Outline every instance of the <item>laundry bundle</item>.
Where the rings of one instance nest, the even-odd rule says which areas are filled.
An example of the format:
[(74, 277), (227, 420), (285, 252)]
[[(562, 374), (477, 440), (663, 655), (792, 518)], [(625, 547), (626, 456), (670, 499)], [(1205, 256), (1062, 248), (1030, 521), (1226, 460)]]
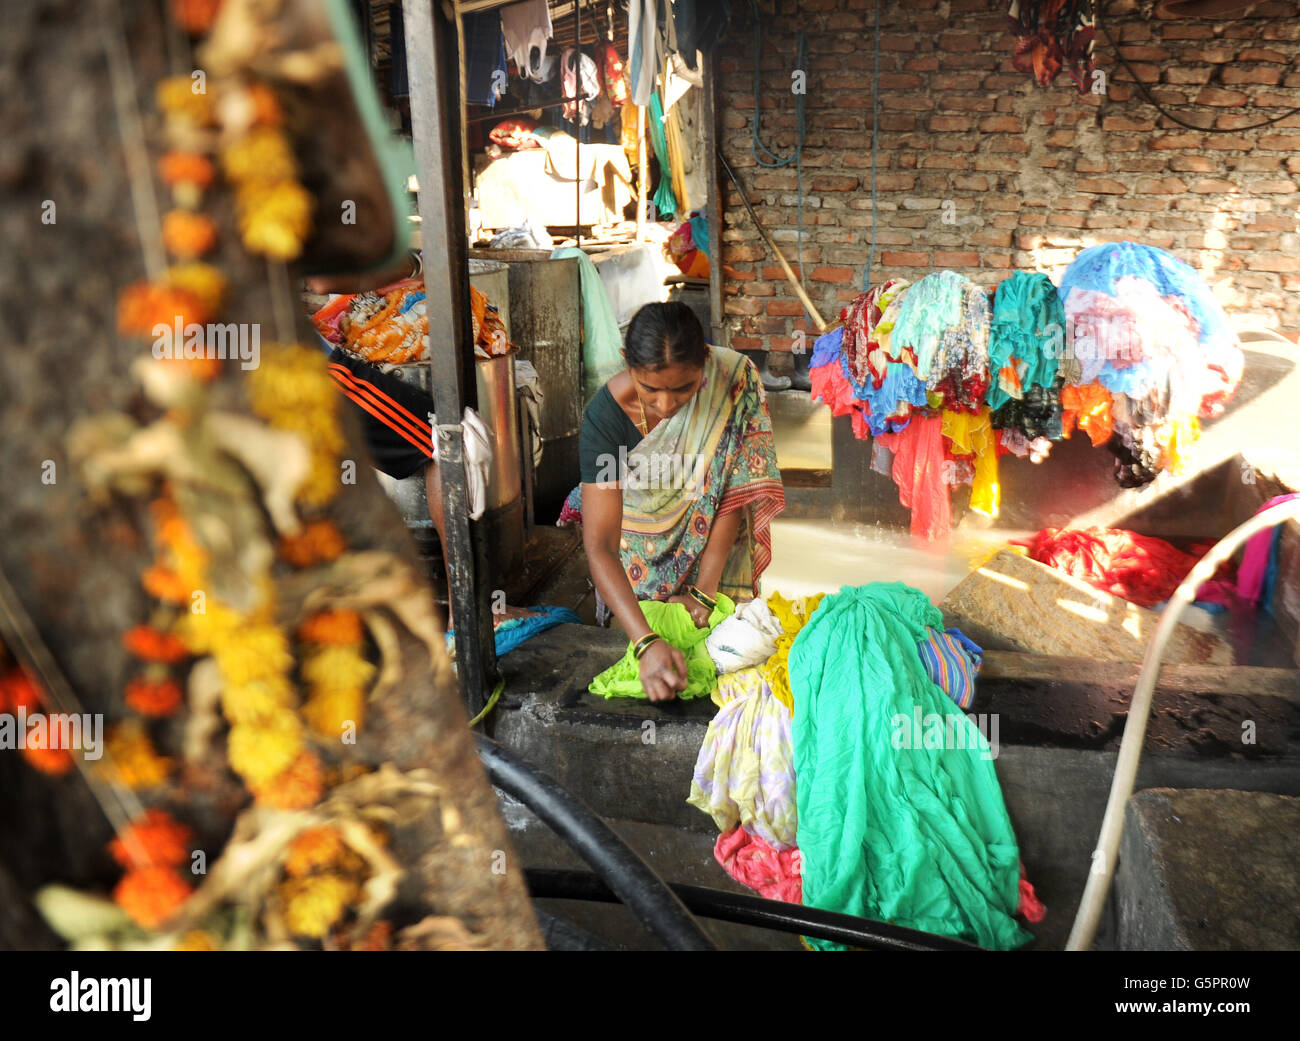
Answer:
[[(1011, 917), (1019, 911), (1041, 920), (1041, 908), (1020, 871), (1016, 846), (991, 766), (988, 744), (962, 711), (972, 706), (982, 650), (957, 629), (944, 630), (939, 612), (919, 592), (898, 582), (796, 600), (769, 595), (764, 613), (782, 623), (778, 649), (767, 661), (720, 674), (713, 700), (720, 706), (699, 751), (687, 802), (709, 815), (720, 831), (714, 857), (731, 877), (765, 896), (885, 920), (997, 947), (1013, 947), (1028, 939)], [(899, 741), (899, 719), (942, 718), (961, 741), (939, 749), (929, 740)], [(810, 945), (829, 949), (838, 945), (809, 940)]]

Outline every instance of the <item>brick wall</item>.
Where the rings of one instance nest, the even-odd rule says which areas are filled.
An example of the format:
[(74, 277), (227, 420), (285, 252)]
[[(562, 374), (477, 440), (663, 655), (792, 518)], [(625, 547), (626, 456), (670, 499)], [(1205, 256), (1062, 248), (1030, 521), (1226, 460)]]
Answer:
[[(1081, 249), (1099, 242), (1129, 239), (1168, 249), (1200, 270), (1227, 308), (1283, 332), (1300, 332), (1300, 115), (1244, 133), (1200, 133), (1179, 127), (1144, 102), (1102, 32), (1096, 49), (1107, 92), (1079, 96), (1065, 71), (1048, 90), (1012, 68), (1005, 0), (907, 0), (882, 7), (877, 257), (870, 280), (899, 275), (913, 279), (949, 267), (991, 287), (1017, 269), (1044, 271), (1056, 280)], [(807, 290), (828, 323), (859, 291), (871, 239), (872, 0), (759, 0), (765, 34), (761, 64), (761, 127), (764, 144), (781, 156), (795, 145), (796, 111), (791, 78), (799, 28), (808, 33), (803, 251)], [(1151, 1), (1110, 0), (1103, 17), (1133, 68), (1166, 107), (1187, 122), (1232, 131), (1300, 106), (1300, 22), (1294, 3), (1260, 3), (1231, 20), (1158, 20)], [(752, 157), (753, 57), (748, 3), (736, 2), (733, 29), (718, 54), (718, 141), (769, 232), (798, 267), (795, 167), (764, 169)], [(724, 322), (733, 347), (787, 350), (804, 323), (803, 308), (727, 182), (723, 181)]]

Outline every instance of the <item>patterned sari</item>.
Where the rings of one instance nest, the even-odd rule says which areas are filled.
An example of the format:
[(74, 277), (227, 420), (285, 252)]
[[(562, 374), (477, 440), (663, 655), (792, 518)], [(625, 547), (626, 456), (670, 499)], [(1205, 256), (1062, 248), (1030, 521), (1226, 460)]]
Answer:
[(627, 454), (628, 471), (624, 480), (621, 558), (631, 584), (639, 599), (663, 599), (681, 593), (695, 581), (699, 562), (716, 518), (734, 511), (743, 511), (740, 533), (724, 567), (718, 591), (731, 597), (747, 599), (757, 595), (759, 578), (771, 559), (770, 521), (784, 508), (785, 499), (776, 457), (771, 421), (757, 371), (742, 354), (711, 346), (702, 385), (689, 404), (656, 427)]

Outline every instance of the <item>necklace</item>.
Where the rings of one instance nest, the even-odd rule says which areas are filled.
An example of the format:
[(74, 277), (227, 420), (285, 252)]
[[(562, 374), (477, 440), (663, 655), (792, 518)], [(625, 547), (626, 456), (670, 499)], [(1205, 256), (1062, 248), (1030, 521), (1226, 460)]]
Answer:
[(638, 426), (643, 436), (648, 436), (648, 427), (646, 415), (643, 403), (635, 383), (633, 383), (634, 392), (636, 396), (641, 417), (641, 421)]

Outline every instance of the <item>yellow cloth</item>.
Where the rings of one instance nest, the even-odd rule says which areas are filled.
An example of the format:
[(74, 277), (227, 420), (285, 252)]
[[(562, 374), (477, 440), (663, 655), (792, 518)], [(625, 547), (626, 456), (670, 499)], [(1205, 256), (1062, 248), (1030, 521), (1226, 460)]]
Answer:
[(952, 442), (953, 455), (975, 456), (975, 469), (970, 502), (971, 508), (995, 518), (998, 514), (1000, 499), (996, 445), (988, 407), (983, 405), (977, 414), (942, 410), (942, 434)]
[(776, 591), (766, 598), (769, 608), (786, 633), (777, 639), (777, 650), (765, 663), (757, 667), (768, 684), (774, 696), (793, 714), (793, 696), (788, 679), (788, 658), (790, 649), (796, 637), (820, 603), (825, 594), (788, 600)]

